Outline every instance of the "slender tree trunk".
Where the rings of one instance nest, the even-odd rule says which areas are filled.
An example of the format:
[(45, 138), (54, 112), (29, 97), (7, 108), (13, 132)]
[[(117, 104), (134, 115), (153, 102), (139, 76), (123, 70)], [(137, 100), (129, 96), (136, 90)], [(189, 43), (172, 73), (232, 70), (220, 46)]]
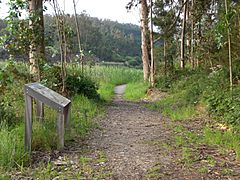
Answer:
[(193, 12), (194, 4), (194, 0), (192, 0), (191, 9), (191, 60), (192, 68), (196, 67), (195, 66), (194, 51), (194, 40), (195, 42), (194, 37), (194, 21)]
[(29, 53), (30, 68), (30, 72), (34, 77), (35, 80), (40, 80), (40, 73), (39, 60), (44, 60), (45, 58), (44, 36), (44, 30), (43, 11), (43, 1), (41, 0), (29, 0), (29, 12), (30, 16), (29, 27), (32, 31), (32, 36)]
[(167, 64), (166, 51), (166, 37), (164, 40), (164, 49), (163, 53), (164, 59), (164, 75), (167, 75)]
[(154, 87), (155, 83), (155, 68), (154, 53), (154, 44), (153, 40), (154, 42), (153, 37), (154, 39), (153, 34), (153, 19), (152, 14), (153, 16), (152, 8), (153, 4), (152, 0), (150, 0), (150, 38), (151, 54), (150, 52), (151, 56), (151, 60), (150, 75), (150, 82), (152, 87)]
[(53, 0), (53, 5), (56, 18), (57, 29), (58, 31), (58, 35), (60, 46), (59, 46), (61, 61), (61, 67), (62, 85), (62, 93), (65, 93), (65, 87), (66, 69), (66, 64), (67, 50), (66, 37), (65, 30), (64, 25), (65, 27), (65, 22), (64, 15), (61, 14), (61, 12), (60, 8), (58, 4), (55, 0)]
[(73, 0), (74, 10), (75, 22), (77, 34), (78, 43), (79, 51), (80, 55), (79, 53), (80, 57), (80, 61), (82, 66), (82, 74), (83, 72), (83, 53), (81, 45), (80, 33), (79, 24), (77, 17), (76, 7), (76, 3), (75, 0)]
[(181, 63), (180, 65), (183, 70), (185, 67), (185, 40), (186, 24), (186, 19), (187, 9), (187, 5), (186, 1), (188, 0), (184, 0), (184, 6), (183, 15), (182, 26), (181, 41)]
[[(231, 52), (232, 54), (231, 49), (231, 36), (230, 29), (229, 25), (230, 27), (230, 22), (227, 21), (229, 20), (226, 20), (227, 22), (226, 21), (227, 29), (228, 45), (228, 49), (229, 61), (229, 73), (230, 87), (230, 91), (232, 91), (233, 87), (233, 82), (232, 67), (232, 57)], [(228, 11), (228, 7), (227, 0), (225, 0), (225, 11), (227, 17)]]
[(144, 81), (148, 81), (149, 79), (150, 71), (149, 62), (148, 45), (148, 34), (147, 36), (148, 30), (148, 10), (147, 1), (145, 0), (141, 0), (141, 41), (142, 57), (143, 67), (144, 77)]

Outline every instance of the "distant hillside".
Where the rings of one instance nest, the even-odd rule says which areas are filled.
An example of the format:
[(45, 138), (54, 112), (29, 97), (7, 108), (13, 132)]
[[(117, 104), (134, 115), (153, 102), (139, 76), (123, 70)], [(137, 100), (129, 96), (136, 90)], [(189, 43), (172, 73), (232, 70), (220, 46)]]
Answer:
[[(140, 55), (140, 27), (136, 25), (130, 24), (120, 24), (120, 23), (108, 20), (101, 20), (97, 18), (90, 17), (89, 15), (83, 13), (83, 14), (78, 15), (78, 18), (81, 36), (81, 43), (84, 50), (85, 58), (91, 57), (100, 61), (115, 62), (121, 62), (131, 66), (138, 66), (141, 64)], [(45, 27), (45, 36), (46, 48), (47, 56), (49, 60), (54, 61), (59, 60), (59, 48), (58, 35), (56, 23), (56, 19), (51, 15), (44, 15)], [(74, 59), (78, 53), (78, 46), (76, 30), (75, 25), (74, 16), (70, 15), (65, 15), (66, 22), (65, 26), (65, 30), (67, 33), (68, 49), (69, 59)], [(5, 26), (4, 21), (0, 20), (0, 30)], [(0, 59), (4, 59), (1, 56)]]
[[(130, 24), (120, 24), (120, 23), (108, 20), (99, 20), (101, 19), (91, 17), (86, 14), (80, 14), (78, 17), (81, 35), (81, 42), (86, 55), (90, 52), (101, 60), (105, 61), (124, 62), (128, 61), (128, 63), (132, 64), (136, 63), (139, 64), (140, 60), (140, 27), (136, 25)], [(49, 45), (54, 44), (51, 37), (57, 34), (55, 26), (55, 20), (51, 15), (46, 15), (45, 20), (46, 36), (48, 40)], [(74, 16), (68, 15), (66, 17), (67, 26), (71, 28), (73, 34), (71, 34), (73, 37), (70, 43), (72, 47), (70, 48), (74, 53), (78, 53), (77, 44), (77, 39), (76, 35), (75, 26)], [(55, 40), (58, 38), (54, 38)]]

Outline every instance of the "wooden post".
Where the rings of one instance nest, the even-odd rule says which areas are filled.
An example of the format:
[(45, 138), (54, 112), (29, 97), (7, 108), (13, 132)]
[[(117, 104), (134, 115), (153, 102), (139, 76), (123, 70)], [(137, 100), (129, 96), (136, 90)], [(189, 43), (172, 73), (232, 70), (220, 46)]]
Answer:
[(64, 118), (65, 128), (68, 128), (69, 127), (69, 123), (71, 108), (71, 104), (69, 104), (66, 108), (64, 112)]
[(32, 133), (32, 112), (33, 108), (32, 103), (32, 97), (31, 97), (26, 94), (25, 95), (25, 150), (27, 151), (31, 151), (31, 147)]
[(44, 107), (42, 102), (37, 100), (36, 101), (36, 116), (37, 120), (42, 121), (43, 121), (44, 113)]
[(58, 115), (57, 126), (58, 142), (57, 147), (59, 148), (57, 149), (62, 149), (64, 146), (64, 118), (65, 118), (63, 113), (59, 113)]

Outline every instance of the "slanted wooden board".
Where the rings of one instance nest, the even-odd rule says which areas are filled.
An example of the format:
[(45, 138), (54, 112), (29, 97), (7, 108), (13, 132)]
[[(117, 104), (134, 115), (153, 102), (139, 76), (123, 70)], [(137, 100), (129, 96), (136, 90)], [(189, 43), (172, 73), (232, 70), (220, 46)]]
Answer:
[(39, 83), (32, 83), (30, 84), (26, 84), (25, 87), (25, 91), (26, 95), (30, 96), (49, 106), (54, 109), (55, 109), (59, 112), (64, 112), (64, 108), (71, 103), (71, 101), (63, 96), (48, 88)]
[(31, 151), (32, 131), (32, 115), (33, 105), (32, 100), (35, 99), (36, 101), (36, 111), (37, 119), (42, 119), (44, 115), (43, 104), (45, 104), (54, 109), (57, 110), (58, 114), (57, 124), (58, 142), (58, 148), (63, 148), (64, 146), (64, 127), (69, 125), (68, 124), (70, 113), (70, 109), (71, 101), (63, 96), (46, 87), (39, 83), (32, 83), (30, 84), (26, 84), (25, 87), (25, 149)]

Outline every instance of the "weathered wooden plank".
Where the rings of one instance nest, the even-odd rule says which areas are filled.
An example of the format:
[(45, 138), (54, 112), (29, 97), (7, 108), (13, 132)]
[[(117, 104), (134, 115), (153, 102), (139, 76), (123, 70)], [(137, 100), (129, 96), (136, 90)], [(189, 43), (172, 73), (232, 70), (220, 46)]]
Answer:
[(32, 97), (31, 97), (27, 95), (25, 95), (25, 148), (27, 151), (31, 151), (31, 147), (32, 135), (32, 113), (33, 109), (32, 102)]
[(25, 85), (25, 90), (28, 95), (33, 97), (33, 98), (37, 99), (43, 103), (55, 109), (59, 112), (63, 112), (64, 111), (64, 107), (66, 107), (71, 101), (63, 96), (44, 86), (39, 83), (33, 83)]
[(58, 149), (62, 149), (64, 146), (64, 114), (60, 113), (58, 115), (57, 126), (58, 142)]

